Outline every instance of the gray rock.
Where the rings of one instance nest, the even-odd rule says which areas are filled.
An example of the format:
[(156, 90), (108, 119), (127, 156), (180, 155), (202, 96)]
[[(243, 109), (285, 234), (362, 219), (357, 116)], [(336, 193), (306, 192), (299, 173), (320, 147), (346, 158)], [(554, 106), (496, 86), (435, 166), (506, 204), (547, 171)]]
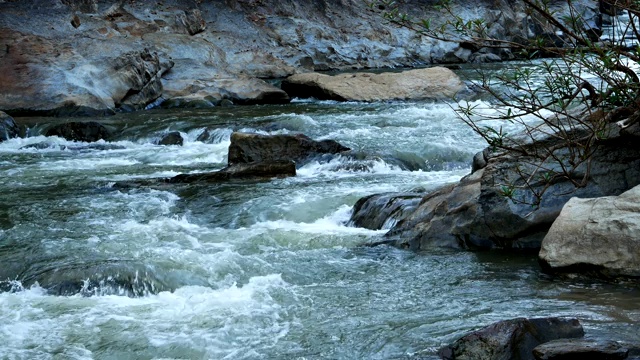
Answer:
[(532, 319), (520, 318), (502, 321), (493, 324), (464, 336), (450, 345), (440, 349), (439, 354), (444, 360), (465, 359), (472, 360), (476, 359), (489, 360), (525, 360), (533, 359), (532, 351), (536, 346), (553, 340), (567, 338), (580, 338), (585, 335), (583, 329), (577, 319), (552, 318), (536, 318)]
[(622, 360), (628, 357), (629, 350), (623, 347), (618, 343), (614, 341), (591, 340), (583, 339), (558, 339), (542, 344), (533, 349), (533, 354), (536, 360)]
[(176, 23), (181, 27), (185, 29), (189, 35), (195, 35), (202, 32), (206, 29), (206, 23), (202, 16), (200, 10), (196, 9), (192, 9), (190, 10), (181, 12), (176, 15)]
[(282, 89), (288, 93), (290, 97), (306, 98), (311, 97), (324, 100), (353, 101), (373, 101), (423, 99), (451, 99), (460, 91), (467, 88), (456, 74), (444, 67), (435, 67), (433, 68), (409, 70), (398, 73), (387, 73), (377, 74), (367, 73), (343, 74), (331, 76), (317, 73), (295, 74), (282, 82)]
[(230, 166), (237, 164), (259, 162), (284, 161), (294, 161), (298, 167), (302, 165), (312, 157), (324, 154), (334, 154), (349, 150), (349, 149), (332, 140), (315, 141), (308, 137), (302, 134), (290, 135), (285, 134), (275, 135), (264, 135), (249, 133), (243, 133), (235, 132), (231, 134), (231, 143), (229, 147), (228, 162)]
[(18, 126), (15, 122), (13, 118), (4, 112), (0, 111), (0, 142), (13, 138), (19, 137), (20, 130)]
[(573, 198), (568, 201), (544, 238), (539, 255), (540, 260), (544, 268), (550, 271), (574, 271), (595, 270), (602, 274), (610, 276), (623, 276), (640, 277), (640, 185), (618, 196), (613, 196), (588, 199)]

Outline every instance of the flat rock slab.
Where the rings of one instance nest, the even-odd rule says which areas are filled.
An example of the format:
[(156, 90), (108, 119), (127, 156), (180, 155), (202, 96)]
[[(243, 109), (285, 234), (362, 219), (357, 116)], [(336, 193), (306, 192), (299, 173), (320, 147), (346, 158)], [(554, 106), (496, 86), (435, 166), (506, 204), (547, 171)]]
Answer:
[(538, 346), (532, 351), (536, 360), (611, 360), (626, 359), (630, 351), (614, 341), (604, 341), (580, 339), (561, 339), (545, 343)]
[(255, 180), (277, 178), (296, 176), (296, 169), (294, 161), (274, 161), (272, 162), (263, 162), (247, 164), (239, 164), (227, 167), (219, 171), (207, 173), (189, 174), (181, 174), (165, 180), (168, 183), (203, 183), (208, 182), (212, 183), (233, 180)]
[(293, 75), (282, 82), (282, 89), (288, 93), (290, 97), (307, 98), (312, 97), (322, 100), (353, 101), (382, 101), (395, 100), (452, 99), (460, 92), (466, 89), (465, 85), (455, 73), (449, 69), (442, 67), (431, 67), (433, 68), (418, 69), (394, 73), (390, 72), (378, 74), (370, 73), (347, 73), (332, 76), (318, 73), (306, 73)]

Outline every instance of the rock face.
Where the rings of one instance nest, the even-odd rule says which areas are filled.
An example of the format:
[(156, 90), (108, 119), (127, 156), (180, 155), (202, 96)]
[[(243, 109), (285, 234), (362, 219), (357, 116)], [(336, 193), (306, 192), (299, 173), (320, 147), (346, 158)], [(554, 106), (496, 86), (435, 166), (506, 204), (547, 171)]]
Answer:
[(291, 76), (282, 82), (282, 88), (292, 97), (306, 98), (311, 97), (323, 100), (354, 101), (415, 100), (430, 99), (452, 99), (458, 93), (467, 88), (457, 75), (447, 68), (437, 67), (424, 69), (418, 69), (396, 73), (389, 73), (375, 74), (371, 73), (343, 74), (332, 76), (316, 73), (299, 74)]
[[(543, 197), (538, 210), (532, 211), (531, 203), (535, 200), (530, 192), (516, 194), (521, 202), (513, 202), (501, 193), (500, 185), (519, 178), (516, 168), (523, 169), (535, 160), (514, 152), (486, 153), (487, 157), (484, 167), (465, 177), (459, 183), (449, 185), (423, 195), (419, 205), (405, 216), (397, 220), (397, 224), (386, 235), (388, 240), (398, 246), (421, 250), (436, 246), (470, 249), (484, 248), (539, 249), (544, 237), (565, 204), (573, 196), (587, 198), (617, 195), (640, 183), (640, 144), (635, 136), (614, 136), (600, 143), (592, 157), (589, 181), (585, 187), (576, 188), (569, 181), (559, 181), (552, 184)], [(389, 202), (382, 202), (377, 205), (362, 205), (369, 212), (357, 216), (373, 218), (389, 206)], [(567, 150), (558, 149), (556, 154), (560, 157), (567, 156)], [(554, 146), (554, 140), (550, 138), (544, 140), (548, 146)], [(542, 181), (533, 185), (538, 189), (547, 185)]]
[(549, 318), (536, 318), (532, 319), (519, 318), (498, 322), (464, 336), (448, 346), (443, 348), (438, 352), (441, 358), (446, 360), (463, 359), (502, 360), (518, 360), (533, 359), (532, 352), (535, 347), (552, 340), (568, 338), (580, 338), (585, 335), (583, 329), (577, 319)]
[(579, 339), (562, 339), (548, 342), (540, 345), (533, 349), (533, 354), (536, 360), (586, 360), (590, 359), (599, 360), (621, 360), (627, 358), (629, 350), (623, 347), (618, 343), (614, 341), (603, 341)]
[(111, 136), (111, 132), (103, 125), (97, 122), (90, 121), (88, 122), (70, 122), (56, 125), (49, 129), (45, 134), (47, 136), (58, 136), (71, 141), (94, 142), (102, 139), (106, 140)]
[(13, 138), (18, 137), (19, 135), (19, 128), (12, 117), (1, 111), (0, 112), (0, 142)]
[[(496, 51), (478, 45), (436, 41), (385, 23), (380, 11), (369, 8), (365, 1), (321, 0), (249, 0), (229, 1), (166, 0), (161, 3), (137, 1), (97, 0), (31, 1), (0, 1), (0, 109), (12, 114), (71, 115), (96, 115), (143, 108), (158, 99), (183, 99), (179, 104), (206, 99), (213, 104), (223, 99), (230, 99), (237, 104), (287, 102), (286, 94), (262, 79), (283, 77), (302, 72), (336, 69), (402, 67), (449, 62), (492, 61), (514, 57), (508, 50)], [(504, 0), (482, 0), (473, 2), (457, 0), (452, 2), (456, 13), (468, 20), (480, 17), (485, 19), (491, 36), (512, 41), (533, 37), (546, 30), (532, 25), (532, 18), (515, 2)], [(417, 0), (402, 4), (402, 12), (417, 14), (440, 21), (441, 17), (432, 0)], [(590, 20), (595, 2), (583, 0), (571, 2)], [(566, 1), (554, 0), (551, 5), (566, 10)]]
[(290, 135), (264, 135), (249, 133), (241, 133), (235, 132), (231, 134), (231, 143), (229, 147), (228, 162), (229, 166), (244, 163), (262, 162), (283, 161), (293, 160), (298, 167), (311, 158), (323, 154), (335, 154), (349, 149), (332, 140), (315, 141), (308, 137), (302, 134)]
[(640, 277), (640, 185), (618, 196), (614, 196), (589, 199), (572, 198), (567, 203), (543, 240), (539, 257), (544, 268), (551, 271), (596, 270), (606, 275)]

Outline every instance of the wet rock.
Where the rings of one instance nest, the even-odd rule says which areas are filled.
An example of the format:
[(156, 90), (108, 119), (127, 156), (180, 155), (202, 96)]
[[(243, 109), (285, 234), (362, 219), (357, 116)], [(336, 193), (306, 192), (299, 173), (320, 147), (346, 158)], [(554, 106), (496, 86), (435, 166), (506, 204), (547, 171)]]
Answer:
[(167, 134), (158, 142), (158, 145), (175, 145), (182, 146), (184, 141), (184, 140), (182, 136), (179, 131), (175, 131)]
[(536, 360), (622, 360), (628, 357), (629, 350), (623, 347), (618, 343), (614, 341), (591, 340), (581, 339), (561, 339), (552, 341), (539, 345), (533, 349), (533, 354)]
[(70, 21), (71, 25), (75, 28), (77, 28), (81, 25), (81, 21), (77, 14), (72, 17), (71, 23)]
[(365, 197), (358, 200), (353, 208), (353, 212), (347, 226), (361, 227), (373, 230), (389, 229), (413, 211), (419, 204), (424, 194), (417, 192), (410, 192), (406, 193), (400, 193), (378, 194)]
[(533, 359), (532, 352), (536, 346), (556, 339), (575, 338), (581, 338), (584, 334), (583, 328), (577, 319), (551, 318), (536, 318), (530, 319), (520, 318), (502, 321), (498, 322), (476, 331), (470, 333), (457, 340), (452, 344), (439, 350), (439, 354), (442, 359), (450, 360), (457, 359), (473, 359), (494, 360), (511, 359), (516, 360)]
[(0, 142), (13, 138), (19, 137), (20, 130), (18, 126), (15, 122), (13, 118), (4, 112), (0, 111)]
[(206, 173), (190, 174), (181, 174), (169, 179), (164, 180), (168, 183), (211, 183), (224, 182), (232, 180), (264, 180), (268, 179), (288, 177), (297, 175), (294, 161), (265, 161), (263, 162), (256, 162), (248, 164), (238, 164), (226, 167), (219, 171)]
[(276, 135), (265, 135), (250, 133), (243, 133), (235, 132), (231, 134), (231, 143), (229, 147), (228, 164), (231, 165), (255, 162), (288, 161), (294, 161), (298, 167), (303, 164), (311, 158), (323, 154), (334, 154), (349, 150), (350, 149), (332, 140), (328, 140), (316, 141), (302, 134), (290, 135), (286, 134)]
[(640, 185), (618, 196), (613, 196), (588, 199), (573, 198), (568, 201), (544, 238), (539, 256), (544, 269), (555, 272), (575, 272), (592, 271), (607, 276), (621, 276), (640, 277)]
[[(518, 191), (514, 194), (519, 202), (514, 202), (503, 194), (500, 184), (508, 184), (520, 179), (518, 169), (527, 173), (527, 166), (538, 161), (514, 152), (488, 152), (488, 156), (483, 155), (486, 165), (460, 180), (457, 184), (445, 186), (424, 196), (419, 206), (396, 224), (385, 236), (400, 247), (422, 250), (432, 247), (447, 247), (469, 249), (486, 249), (490, 248), (539, 250), (544, 237), (563, 207), (571, 197), (591, 198), (603, 196), (618, 195), (636, 185), (640, 184), (640, 147), (635, 139), (621, 136), (613, 136), (597, 146), (590, 164), (590, 180), (585, 187), (577, 188), (568, 180), (562, 179), (549, 185), (537, 210), (530, 205), (537, 200), (531, 191)], [(525, 145), (534, 148), (543, 143), (548, 147), (558, 143), (550, 137)], [(557, 157), (568, 157), (570, 153), (565, 147), (556, 151)], [(549, 184), (542, 180), (531, 184), (538, 191)], [(559, 164), (552, 163), (552, 171), (560, 172)], [(382, 211), (372, 207), (371, 212)], [(586, 169), (580, 168), (577, 176)], [(478, 168), (484, 165), (478, 160)]]
[(379, 74), (367, 73), (343, 74), (331, 76), (317, 73), (295, 74), (282, 82), (282, 89), (286, 91), (290, 97), (306, 98), (311, 97), (324, 100), (353, 101), (413, 100), (418, 99), (450, 99), (466, 87), (456, 74), (444, 67), (434, 67), (434, 68), (410, 70), (399, 73), (385, 73)]
[(91, 121), (87, 122), (71, 122), (55, 125), (49, 129), (45, 134), (47, 136), (58, 136), (70, 141), (90, 142), (94, 142), (102, 139), (105, 140), (109, 139), (112, 135), (111, 131), (109, 130), (103, 125), (97, 122)]

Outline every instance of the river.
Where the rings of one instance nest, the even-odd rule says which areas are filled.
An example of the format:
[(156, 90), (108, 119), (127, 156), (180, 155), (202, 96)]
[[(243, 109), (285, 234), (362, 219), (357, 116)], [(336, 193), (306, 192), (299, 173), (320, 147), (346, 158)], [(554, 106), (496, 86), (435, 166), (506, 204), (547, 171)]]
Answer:
[[(120, 134), (113, 141), (88, 144), (39, 135), (47, 119), (17, 119), (30, 126), (31, 137), (0, 142), (0, 359), (392, 359), (435, 358), (437, 349), (478, 326), (513, 317), (570, 316), (579, 317), (589, 336), (631, 341), (640, 338), (640, 291), (634, 286), (576, 279), (555, 279), (541, 274), (534, 255), (493, 252), (478, 253), (438, 250), (418, 254), (385, 246), (365, 247), (385, 232), (345, 226), (357, 198), (373, 193), (435, 187), (453, 182), (469, 172), (472, 155), (483, 148), (482, 140), (457, 119), (449, 104), (422, 102), (375, 103), (371, 104), (299, 101), (286, 105), (148, 111), (99, 119)], [(334, 139), (362, 154), (363, 160), (339, 158), (303, 165), (296, 177), (262, 182), (240, 182), (123, 189), (114, 186), (115, 182), (219, 169), (225, 165), (231, 131), (251, 131), (271, 134), (301, 132), (315, 139)], [(154, 145), (167, 131), (180, 131), (186, 139), (184, 146)], [(210, 136), (197, 139), (206, 129)]]

